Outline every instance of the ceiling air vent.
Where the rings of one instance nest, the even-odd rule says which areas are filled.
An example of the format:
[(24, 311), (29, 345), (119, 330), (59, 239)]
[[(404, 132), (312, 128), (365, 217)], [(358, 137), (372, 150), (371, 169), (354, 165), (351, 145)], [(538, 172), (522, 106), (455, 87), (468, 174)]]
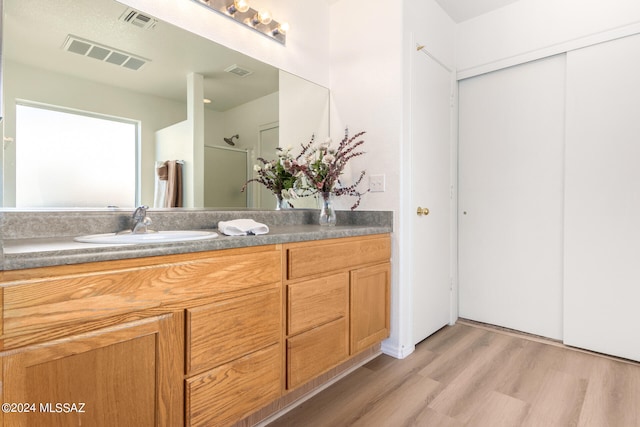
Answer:
[(103, 45), (71, 35), (68, 35), (63, 46), (64, 50), (102, 61), (133, 70), (139, 70), (149, 60)]
[(124, 22), (129, 23), (137, 27), (144, 29), (153, 29), (157, 23), (157, 20), (141, 13), (134, 9), (129, 8), (120, 16), (119, 20)]
[(247, 69), (241, 67), (235, 64), (224, 69), (225, 72), (228, 72), (236, 75), (240, 77), (245, 77), (253, 73), (253, 72)]

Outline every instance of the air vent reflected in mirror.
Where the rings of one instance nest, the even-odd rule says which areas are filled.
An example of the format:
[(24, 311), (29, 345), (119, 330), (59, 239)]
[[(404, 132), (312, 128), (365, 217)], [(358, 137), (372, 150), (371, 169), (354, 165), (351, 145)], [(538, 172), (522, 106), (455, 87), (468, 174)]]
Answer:
[(223, 70), (226, 72), (228, 72), (236, 75), (240, 77), (245, 77), (249, 75), (253, 74), (253, 71), (247, 69), (239, 66), (236, 64), (234, 64)]
[(64, 50), (99, 60), (99, 61), (106, 62), (132, 70), (139, 70), (144, 64), (150, 60), (122, 51), (87, 40), (78, 37), (73, 35), (69, 34), (66, 39), (63, 45)]

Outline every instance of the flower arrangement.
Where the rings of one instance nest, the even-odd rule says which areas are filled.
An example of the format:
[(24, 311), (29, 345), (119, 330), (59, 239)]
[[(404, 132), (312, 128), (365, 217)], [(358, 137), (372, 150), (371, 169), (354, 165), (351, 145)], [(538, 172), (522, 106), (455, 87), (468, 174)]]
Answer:
[(348, 162), (352, 159), (365, 153), (359, 148), (364, 144), (364, 140), (359, 138), (366, 132), (360, 132), (350, 137), (346, 128), (344, 137), (335, 149), (331, 146), (332, 142), (329, 137), (324, 143), (316, 145), (314, 135), (308, 143), (302, 143), (300, 154), (294, 158), (291, 152), (291, 148), (277, 148), (278, 152), (277, 159), (268, 161), (263, 158), (257, 158), (261, 164), (255, 164), (254, 169), (257, 173), (258, 177), (247, 181), (242, 189), (243, 193), (250, 182), (258, 182), (274, 193), (279, 200), (289, 200), (308, 195), (317, 194), (325, 199), (332, 195), (337, 196), (347, 195), (358, 198), (351, 208), (355, 209), (359, 206), (363, 193), (357, 189), (367, 172), (361, 171), (356, 181), (352, 185), (344, 186), (340, 179)]
[(258, 177), (247, 181), (242, 188), (243, 193), (250, 182), (257, 182), (263, 185), (275, 195), (279, 202), (282, 200), (288, 200), (297, 198), (300, 190), (296, 184), (299, 184), (298, 180), (285, 165), (288, 165), (294, 160), (290, 152), (289, 148), (284, 149), (279, 147), (277, 149), (277, 160), (268, 161), (261, 157), (257, 159), (261, 164), (254, 165), (254, 171), (257, 173)]
[(344, 137), (335, 149), (331, 147), (332, 139), (327, 139), (324, 143), (314, 146), (314, 137), (306, 144), (301, 144), (302, 150), (293, 162), (288, 163), (290, 171), (305, 182), (311, 191), (325, 197), (331, 194), (338, 196), (348, 195), (358, 198), (350, 210), (356, 209), (359, 205), (363, 194), (358, 188), (366, 173), (363, 169), (353, 185), (344, 186), (340, 179), (349, 160), (364, 154), (364, 151), (357, 149), (364, 144), (364, 139), (359, 139), (365, 132), (360, 132), (350, 137), (346, 128)]

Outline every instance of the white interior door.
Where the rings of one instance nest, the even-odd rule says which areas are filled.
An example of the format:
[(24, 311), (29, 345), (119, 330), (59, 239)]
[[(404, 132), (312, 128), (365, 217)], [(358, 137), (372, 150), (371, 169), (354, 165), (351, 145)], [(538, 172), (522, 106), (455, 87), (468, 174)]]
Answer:
[(413, 301), (413, 343), (417, 343), (450, 322), (451, 299), (451, 202), (452, 95), (452, 74), (435, 60), (417, 50), (412, 62), (411, 118), (412, 140), (412, 191), (413, 209), (416, 213), (418, 208), (428, 208), (428, 214), (414, 214), (412, 239)]
[(562, 339), (562, 292), (563, 178), (565, 68), (565, 57), (561, 55), (464, 80), (459, 83), (459, 292), (459, 316), (557, 339)]
[(568, 53), (567, 72), (567, 137), (566, 162), (565, 247), (565, 288), (564, 299), (565, 343), (576, 346), (640, 361), (640, 319), (638, 312), (640, 297), (640, 59), (640, 36), (636, 35)]

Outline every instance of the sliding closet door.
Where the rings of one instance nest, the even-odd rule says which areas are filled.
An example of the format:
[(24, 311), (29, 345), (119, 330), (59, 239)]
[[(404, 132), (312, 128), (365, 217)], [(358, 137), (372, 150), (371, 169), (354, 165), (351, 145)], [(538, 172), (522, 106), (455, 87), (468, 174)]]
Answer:
[(565, 56), (561, 55), (513, 67), (461, 81), (459, 86), (459, 312), (461, 317), (515, 329), (557, 339), (562, 338), (562, 240)]
[(640, 36), (633, 36), (568, 53), (567, 62), (567, 125), (565, 234), (565, 294), (564, 299), (565, 343), (576, 346), (640, 361), (640, 227)]

